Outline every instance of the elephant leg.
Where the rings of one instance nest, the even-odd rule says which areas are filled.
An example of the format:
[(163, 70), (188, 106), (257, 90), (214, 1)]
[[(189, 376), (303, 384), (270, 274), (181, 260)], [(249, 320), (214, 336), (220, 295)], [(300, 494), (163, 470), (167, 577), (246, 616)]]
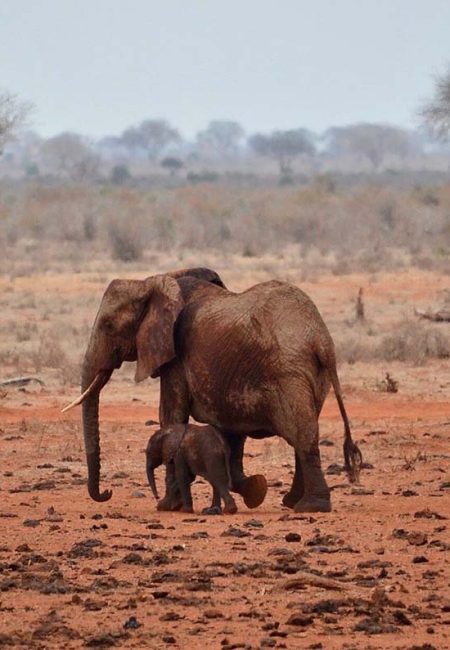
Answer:
[(304, 493), (303, 476), (301, 464), (300, 459), (297, 453), (295, 451), (295, 471), (291, 487), (289, 491), (283, 496), (282, 502), (283, 506), (290, 508), (294, 508), (295, 504), (302, 498)]
[(209, 515), (218, 515), (222, 514), (221, 501), (220, 492), (217, 487), (213, 486), (213, 493), (211, 506), (207, 507), (202, 510), (202, 514)]
[[(317, 416), (313, 410), (307, 411), (303, 408), (297, 412), (296, 421), (300, 424), (293, 428), (286, 425), (282, 436), (294, 447), (296, 455), (296, 470), (293, 487), (297, 488), (296, 479), (302, 478), (303, 493), (293, 507), (295, 512), (331, 512), (330, 490), (327, 485), (322, 469), (318, 442), (319, 430)], [(291, 489), (290, 494), (295, 491)]]
[(267, 481), (263, 475), (255, 475), (248, 477), (245, 475), (243, 467), (243, 458), (246, 436), (241, 434), (239, 435), (231, 433), (227, 435), (227, 439), (230, 450), (229, 464), (231, 481), (231, 491), (238, 493), (242, 496), (247, 507), (254, 508), (258, 506), (264, 501), (267, 491)]
[(228, 490), (226, 486), (220, 486), (220, 495), (224, 502), (224, 512), (228, 514), (233, 514), (237, 512), (237, 507), (234, 499)]
[(188, 422), (190, 413), (190, 394), (183, 370), (178, 360), (171, 362), (161, 375), (160, 389), (160, 399), (159, 414), (160, 424), (162, 428), (172, 424), (185, 424)]
[(223, 453), (211, 455), (207, 467), (207, 478), (213, 487), (213, 506), (217, 504), (220, 508), (222, 498), (224, 505), (224, 512), (228, 514), (233, 514), (238, 510), (234, 499), (229, 492), (229, 485), (230, 481), (226, 457)]
[[(186, 424), (189, 419), (189, 393), (186, 381), (182, 371), (175, 360), (161, 375), (161, 394), (159, 412), (160, 423), (161, 427), (165, 427), (171, 424)], [(166, 468), (165, 495), (158, 503), (157, 510), (180, 510), (183, 504), (180, 491), (177, 482), (175, 474), (175, 467), (173, 463), (169, 463)]]
[(164, 497), (160, 499), (157, 505), (157, 510), (162, 511), (175, 511), (180, 510), (183, 504), (175, 473), (175, 467), (173, 461), (166, 466), (165, 485), (166, 489)]
[(321, 466), (320, 454), (317, 439), (312, 447), (306, 453), (301, 450), (296, 450), (299, 456), (303, 476), (304, 494), (294, 506), (295, 512), (330, 512), (331, 508), (330, 491), (327, 485)]
[(191, 490), (191, 484), (195, 476), (190, 469), (182, 453), (179, 452), (175, 459), (175, 472), (176, 478), (181, 495), (182, 503), (181, 512), (193, 513), (193, 504)]

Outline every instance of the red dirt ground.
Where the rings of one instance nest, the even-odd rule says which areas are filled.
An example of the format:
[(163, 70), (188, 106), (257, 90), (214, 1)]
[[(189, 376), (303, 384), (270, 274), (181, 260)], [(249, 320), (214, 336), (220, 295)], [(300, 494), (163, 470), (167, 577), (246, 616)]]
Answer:
[[(157, 512), (145, 478), (143, 449), (154, 427), (143, 424), (149, 419), (157, 419), (158, 389), (156, 381), (134, 387), (126, 373), (113, 378), (102, 394), (102, 486), (114, 488), (111, 501), (99, 505), (88, 498), (85, 482), (86, 473), (79, 410), (62, 415), (59, 409), (77, 394), (77, 387), (59, 385), (50, 378), (45, 387), (6, 388), (0, 402), (0, 646), (31, 648), (117, 647), (122, 648), (357, 648), (442, 649), (450, 647), (450, 446), (450, 369), (448, 359), (415, 367), (400, 363), (346, 363), (339, 368), (355, 438), (359, 442), (367, 464), (358, 487), (349, 485), (341, 466), (343, 429), (333, 395), (328, 396), (321, 419), (322, 461), (332, 493), (333, 513), (300, 516), (281, 506), (281, 498), (291, 482), (293, 451), (280, 439), (247, 442), (245, 463), (248, 473), (264, 472), (270, 485), (265, 503), (251, 512), (238, 497), (238, 514), (214, 517)], [(413, 286), (401, 277), (396, 285), (384, 277), (371, 283), (373, 302), (380, 310), (385, 304), (384, 325), (396, 319), (392, 299), (401, 305), (424, 298), (428, 274), (422, 274)], [(338, 322), (346, 316), (336, 306), (344, 295), (351, 297), (362, 278), (331, 278), (307, 288), (327, 318)], [(379, 392), (374, 386), (388, 368), (401, 387), (397, 394)], [(208, 484), (198, 480), (193, 489), (196, 513), (208, 502), (210, 492)], [(162, 487), (161, 469), (156, 476)]]

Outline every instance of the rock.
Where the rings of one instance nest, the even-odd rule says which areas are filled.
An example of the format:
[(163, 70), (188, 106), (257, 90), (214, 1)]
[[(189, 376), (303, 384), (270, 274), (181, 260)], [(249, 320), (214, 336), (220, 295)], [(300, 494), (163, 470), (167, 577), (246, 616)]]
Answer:
[(146, 497), (146, 494), (143, 492), (139, 490), (134, 490), (132, 493), (132, 497), (135, 498), (142, 498)]
[(247, 528), (254, 528), (259, 529), (264, 527), (263, 523), (259, 520), (255, 519), (251, 519), (244, 522), (243, 526)]
[(354, 631), (359, 632), (365, 632), (369, 634), (375, 634), (394, 633), (398, 632), (398, 627), (390, 624), (385, 624), (381, 623), (374, 618), (365, 618), (358, 622), (354, 627)]
[(286, 542), (300, 542), (301, 540), (301, 535), (297, 533), (293, 532), (289, 532), (291, 533), (287, 533), (285, 537)]
[(372, 489), (368, 489), (360, 487), (353, 487), (351, 490), (351, 494), (359, 496), (374, 495), (375, 491)]
[(250, 536), (250, 533), (239, 528), (231, 526), (229, 526), (229, 528), (223, 532), (222, 532), (221, 536), (224, 537), (236, 537), (241, 538)]
[(446, 517), (441, 515), (427, 508), (426, 509), (416, 512), (414, 515), (415, 518), (424, 518), (428, 519), (445, 520), (448, 518)]
[(25, 521), (24, 519), (23, 525), (27, 527), (31, 527), (33, 528), (39, 526), (41, 522), (39, 521), (41, 520), (31, 519), (26, 519)]
[(127, 564), (144, 565), (145, 561), (143, 557), (138, 553), (133, 552), (124, 556), (122, 560), (123, 563)]
[(123, 625), (124, 629), (136, 629), (140, 627), (141, 625), (135, 616), (131, 616)]
[(162, 640), (164, 643), (169, 644), (174, 644), (176, 643), (176, 639), (173, 635), (167, 634), (165, 635), (163, 635)]
[(399, 624), (408, 626), (412, 624), (411, 620), (407, 617), (405, 613), (400, 610), (395, 610), (393, 613), (394, 618)]
[(314, 620), (312, 616), (309, 616), (302, 613), (293, 613), (289, 618), (286, 623), (289, 625), (299, 626), (302, 627), (306, 627), (312, 624)]
[(407, 537), (408, 543), (415, 546), (420, 546), (426, 544), (428, 540), (428, 538), (426, 534), (421, 532), (412, 532), (407, 535)]
[(172, 611), (168, 611), (158, 619), (162, 622), (177, 621), (183, 619), (184, 617), (176, 612)]

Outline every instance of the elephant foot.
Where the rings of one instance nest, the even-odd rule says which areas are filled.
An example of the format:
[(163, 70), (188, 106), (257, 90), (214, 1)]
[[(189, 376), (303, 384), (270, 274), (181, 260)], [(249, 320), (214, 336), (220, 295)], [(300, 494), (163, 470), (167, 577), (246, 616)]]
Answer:
[(330, 498), (322, 497), (303, 497), (294, 505), (294, 511), (298, 513), (328, 512), (331, 512), (331, 503)]
[(193, 507), (191, 506), (182, 505), (179, 509), (180, 512), (187, 513), (191, 514), (194, 513)]
[(238, 492), (243, 498), (245, 505), (249, 508), (256, 508), (264, 501), (267, 491), (267, 483), (266, 478), (262, 475), (258, 474), (246, 478), (240, 483), (234, 491)]
[(165, 497), (159, 501), (158, 500), (157, 507), (157, 511), (179, 511), (182, 507), (182, 500), (176, 500), (169, 498)]
[(283, 496), (282, 503), (283, 506), (293, 509), (296, 503), (302, 498), (302, 494), (300, 494), (293, 492), (288, 492)]
[(237, 511), (238, 510), (236, 505), (233, 500), (231, 503), (225, 504), (224, 511), (225, 514), (235, 514)]
[(222, 513), (222, 508), (219, 506), (209, 506), (211, 507), (207, 507), (203, 508), (202, 513), (204, 515), (221, 515)]

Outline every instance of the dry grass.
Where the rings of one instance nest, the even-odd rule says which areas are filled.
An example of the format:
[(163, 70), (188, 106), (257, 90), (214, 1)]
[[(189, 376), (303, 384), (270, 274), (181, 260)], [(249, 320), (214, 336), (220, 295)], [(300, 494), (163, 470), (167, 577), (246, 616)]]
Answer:
[(384, 337), (378, 349), (378, 357), (387, 361), (400, 361), (407, 362), (417, 365), (421, 365), (429, 358), (446, 358), (450, 356), (450, 339), (442, 330), (435, 326), (416, 321), (406, 319), (395, 327), (391, 333)]
[(421, 190), (382, 188), (370, 186), (330, 192), (326, 184), (314, 183), (304, 188), (239, 188), (204, 183), (198, 185), (148, 191), (128, 188), (86, 186), (74, 187), (52, 187), (25, 185), (6, 187), (0, 202), (0, 240), (5, 252), (18, 245), (27, 246), (28, 269), (24, 264), (24, 273), (35, 264), (43, 263), (49, 243), (58, 243), (59, 260), (69, 257), (74, 264), (82, 264), (85, 258), (100, 248), (109, 250), (111, 256), (126, 261), (138, 260), (145, 250), (202, 250), (258, 256), (268, 252), (283, 253), (291, 246), (297, 246), (301, 257), (305, 260), (311, 250), (316, 250), (337, 274), (358, 270), (374, 272), (383, 268), (402, 268), (412, 263), (424, 268), (444, 268), (449, 272), (450, 228), (447, 221), (450, 208), (450, 189), (446, 187)]

